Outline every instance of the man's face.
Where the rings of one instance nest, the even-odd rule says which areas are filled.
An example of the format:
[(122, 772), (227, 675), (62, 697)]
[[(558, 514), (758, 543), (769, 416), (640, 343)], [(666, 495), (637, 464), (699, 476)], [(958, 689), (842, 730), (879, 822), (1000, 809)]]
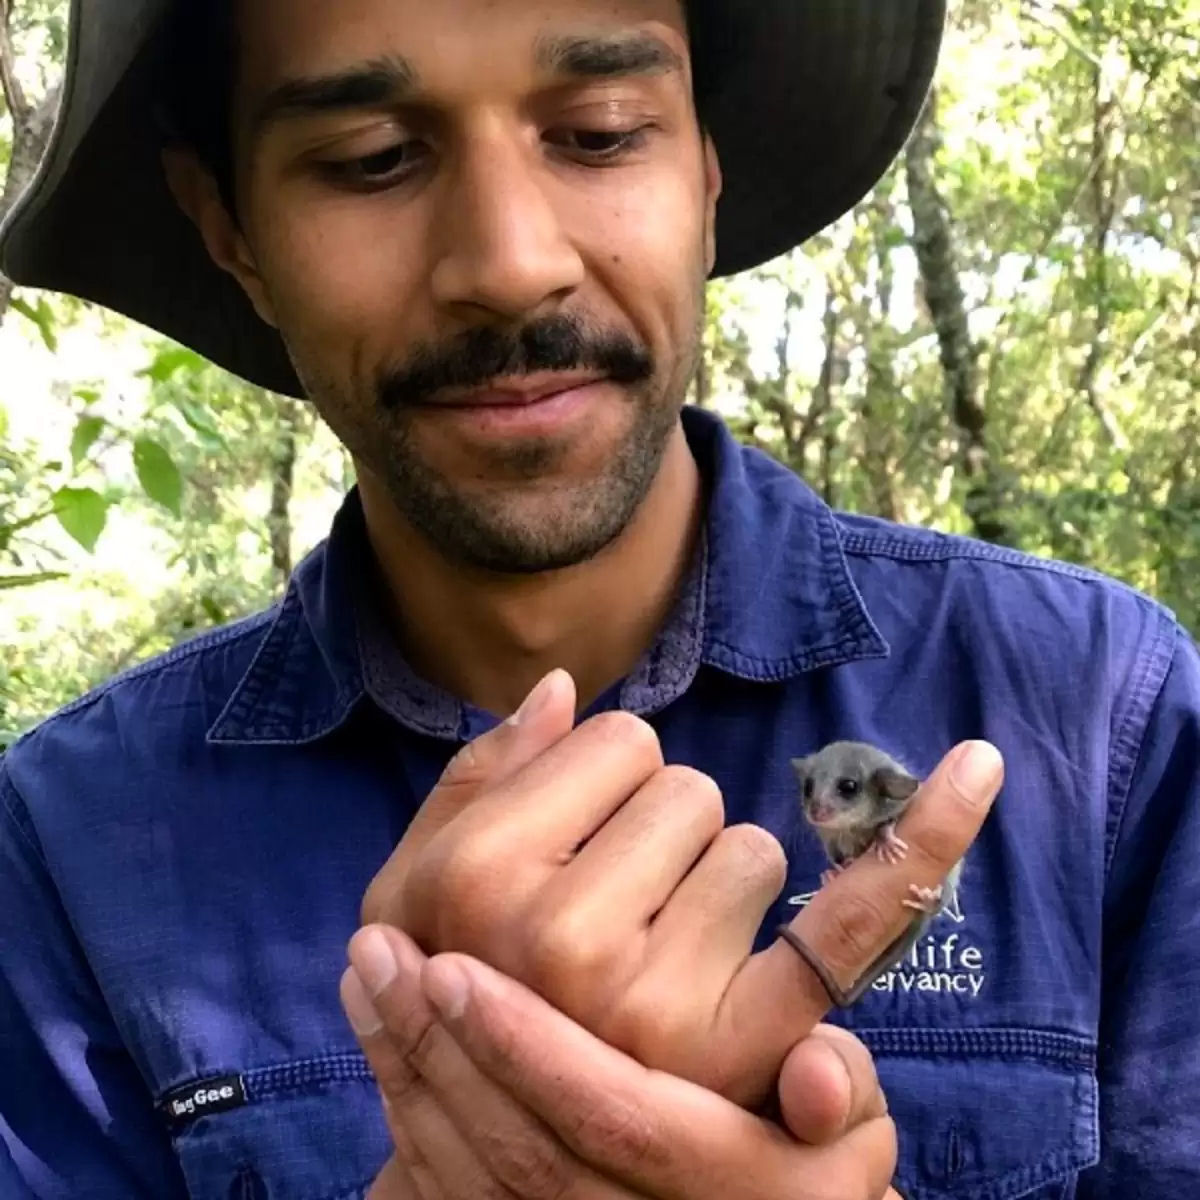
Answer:
[(234, 146), (239, 191), (238, 276), (263, 315), (279, 328), (314, 405), (356, 458), (363, 484), (388, 495), (400, 515), (449, 558), (492, 570), (526, 572), (568, 565), (594, 555), (620, 533), (651, 485), (696, 364), (719, 181), (718, 166), (693, 112), (684, 15), (679, 0), (356, 0), (296, 5), (284, 0), (242, 0), (238, 6)]

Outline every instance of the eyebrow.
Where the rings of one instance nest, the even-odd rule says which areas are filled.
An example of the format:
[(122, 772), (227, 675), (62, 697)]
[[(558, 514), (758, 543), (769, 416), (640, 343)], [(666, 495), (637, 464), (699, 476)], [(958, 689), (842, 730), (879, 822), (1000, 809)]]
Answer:
[[(404, 99), (418, 89), (419, 75), (407, 58), (391, 55), (327, 75), (290, 79), (270, 91), (256, 107), (253, 123), (256, 132), (273, 123), (292, 118), (373, 106)], [(683, 72), (682, 57), (662, 39), (648, 32), (609, 35), (547, 36), (538, 40), (535, 58), (537, 67), (552, 75), (587, 79)]]
[(592, 78), (682, 72), (684, 63), (681, 56), (662, 39), (646, 31), (613, 35), (559, 36), (538, 39), (536, 62), (539, 68), (556, 75)]
[(416, 90), (418, 77), (412, 65), (401, 57), (389, 56), (332, 74), (289, 80), (270, 91), (257, 106), (253, 124), (256, 131), (271, 123), (290, 118), (376, 105), (400, 99)]

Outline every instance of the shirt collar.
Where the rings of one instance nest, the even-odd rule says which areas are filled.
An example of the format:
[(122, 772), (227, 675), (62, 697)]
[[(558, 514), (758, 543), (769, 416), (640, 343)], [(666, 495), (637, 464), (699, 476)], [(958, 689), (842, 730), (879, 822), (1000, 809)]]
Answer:
[[(761, 451), (741, 445), (715, 415), (685, 407), (683, 424), (705, 482), (708, 505), (700, 546), (673, 613), (639, 666), (596, 705), (617, 705), (646, 716), (662, 709), (684, 694), (703, 665), (751, 682), (776, 683), (820, 667), (887, 655), (888, 647), (872, 620), (846, 563), (836, 515), (798, 476)], [(357, 490), (352, 490), (336, 516), (328, 538), (299, 564), (258, 650), (208, 734), (212, 743), (299, 744), (331, 734), (366, 698), (415, 731), (448, 740), (475, 736), (492, 720), (417, 675), (399, 653), (370, 585), (374, 567)]]

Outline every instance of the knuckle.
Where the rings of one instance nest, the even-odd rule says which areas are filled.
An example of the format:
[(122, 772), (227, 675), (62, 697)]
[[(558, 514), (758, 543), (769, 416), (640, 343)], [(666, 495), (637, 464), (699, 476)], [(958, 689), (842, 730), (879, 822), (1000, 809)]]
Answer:
[(588, 720), (586, 725), (595, 737), (604, 742), (615, 742), (655, 765), (662, 765), (661, 747), (657, 735), (649, 723), (634, 714), (621, 710), (611, 710), (596, 715)]
[(786, 879), (788, 864), (786, 854), (780, 842), (771, 834), (760, 826), (746, 823), (730, 827), (722, 834), (730, 843), (740, 858), (749, 864), (750, 872), (754, 878), (769, 882), (781, 889)]
[(429, 855), (411, 871), (403, 893), (403, 922), (393, 921), (416, 939), (427, 938), (440, 950), (458, 949), (473, 953), (483, 944), (497, 936), (497, 927), (507, 910), (496, 904), (497, 880), (505, 880), (510, 895), (516, 894), (517, 882), (512, 873), (499, 866), (497, 858), (486, 846), (486, 834), (448, 848), (446, 852)]
[(602, 1106), (589, 1108), (566, 1122), (571, 1140), (582, 1149), (585, 1158), (601, 1161), (624, 1170), (637, 1170), (659, 1166), (663, 1157), (662, 1140), (653, 1118), (645, 1108), (610, 1095)]
[(877, 897), (864, 892), (850, 892), (828, 911), (829, 936), (835, 948), (834, 952), (839, 960), (851, 963), (868, 962), (883, 949), (890, 925)]
[(486, 830), (478, 830), (470, 838), (459, 842), (445, 853), (430, 857), (421, 873), (421, 883), (444, 902), (454, 906), (469, 906), (472, 899), (486, 890), (488, 881), (497, 874), (500, 864), (500, 857), (490, 844), (491, 840)]
[(531, 1130), (523, 1130), (515, 1134), (511, 1127), (490, 1125), (475, 1126), (473, 1131), (479, 1155), (501, 1186), (518, 1195), (534, 1200), (560, 1200), (571, 1190), (575, 1174), (564, 1152), (549, 1138)]
[(678, 980), (674, 979), (666, 986), (649, 974), (640, 977), (625, 991), (620, 1002), (606, 1013), (598, 1034), (603, 1040), (642, 1063), (668, 1069), (683, 1050), (686, 1057), (694, 1059), (696, 1038), (701, 1029), (692, 1011), (678, 1002)]
[(405, 1054), (393, 1048), (390, 1039), (382, 1050), (369, 1052), (368, 1060), (379, 1091), (393, 1108), (398, 1109), (405, 1106), (422, 1093), (423, 1085), (420, 1075), (414, 1070)]
[(415, 1076), (423, 1078), (432, 1070), (438, 1054), (441, 1030), (435, 1022), (430, 1021), (424, 1025), (420, 1032), (410, 1043), (404, 1051), (404, 1059)]
[(611, 948), (603, 933), (603, 926), (579, 908), (568, 906), (530, 917), (528, 949), (526, 955), (527, 967), (539, 985), (561, 999), (568, 989), (573, 996), (594, 998), (595, 989), (610, 971), (614, 960)]
[(724, 825), (725, 811), (723, 795), (719, 786), (711, 776), (684, 764), (668, 764), (658, 772), (658, 778), (672, 802), (685, 798), (691, 808), (719, 830)]
[(965, 850), (965, 840), (953, 822), (939, 822), (922, 826), (916, 836), (909, 838), (915, 845), (918, 853), (936, 867), (947, 871)]

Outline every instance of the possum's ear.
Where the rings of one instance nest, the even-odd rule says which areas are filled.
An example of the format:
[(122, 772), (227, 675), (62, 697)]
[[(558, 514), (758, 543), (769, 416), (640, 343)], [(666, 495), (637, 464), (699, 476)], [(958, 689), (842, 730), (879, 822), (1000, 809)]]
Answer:
[(879, 793), (893, 800), (905, 800), (912, 796), (919, 787), (919, 781), (905, 772), (882, 766), (872, 774), (872, 783)]
[(802, 781), (806, 776), (808, 769), (810, 760), (810, 756), (799, 758), (791, 758), (790, 763), (791, 767), (797, 779)]

